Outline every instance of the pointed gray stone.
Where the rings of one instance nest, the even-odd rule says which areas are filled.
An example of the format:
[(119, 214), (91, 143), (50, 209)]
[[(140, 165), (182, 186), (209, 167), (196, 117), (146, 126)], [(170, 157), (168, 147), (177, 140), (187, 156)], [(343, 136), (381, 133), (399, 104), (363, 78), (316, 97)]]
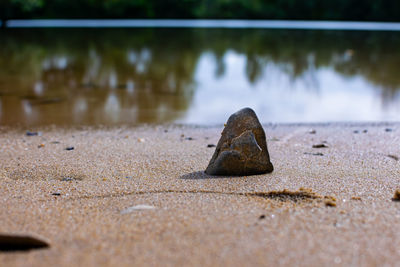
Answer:
[(267, 145), (265, 133), (254, 111), (249, 108), (244, 108), (235, 113), (230, 116), (219, 141), (215, 151), (205, 172), (210, 175), (232, 175), (236, 176), (243, 175), (251, 175), (273, 172), (273, 166), (270, 160)]

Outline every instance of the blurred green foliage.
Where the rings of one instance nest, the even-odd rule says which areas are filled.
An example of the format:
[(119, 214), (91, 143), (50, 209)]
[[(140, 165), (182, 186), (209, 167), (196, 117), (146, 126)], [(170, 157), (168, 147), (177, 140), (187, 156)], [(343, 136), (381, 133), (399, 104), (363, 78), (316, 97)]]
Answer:
[(196, 1), (192, 0), (0, 0), (0, 19), (23, 18), (27, 19), (38, 18), (203, 18), (226, 19), (294, 19), (317, 20), (347, 20), (370, 21), (400, 21), (400, 1), (394, 0), (337, 0), (333, 1), (325, 0), (203, 0)]

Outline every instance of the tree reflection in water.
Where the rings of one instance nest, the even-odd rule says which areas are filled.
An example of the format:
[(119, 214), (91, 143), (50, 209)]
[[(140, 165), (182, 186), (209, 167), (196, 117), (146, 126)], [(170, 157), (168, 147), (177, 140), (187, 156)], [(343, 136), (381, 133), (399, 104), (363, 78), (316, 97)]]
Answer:
[(185, 116), (202, 81), (195, 80), (199, 61), (206, 55), (212, 55), (215, 81), (222, 78), (233, 63), (226, 62), (226, 55), (231, 52), (244, 57), (245, 65), (242, 74), (235, 77), (238, 81), (245, 79), (251, 87), (267, 76), (266, 69), (271, 66), (283, 73), (293, 81), (301, 80), (307, 84), (311, 94), (318, 94), (320, 80), (317, 70), (330, 69), (343, 77), (361, 77), (374, 87), (384, 106), (394, 100), (400, 86), (400, 75), (396, 74), (399, 60), (400, 34), (385, 32), (365, 32), (268, 30), (167, 29), (21, 29), (0, 31), (0, 124), (91, 124), (158, 123), (176, 121)]

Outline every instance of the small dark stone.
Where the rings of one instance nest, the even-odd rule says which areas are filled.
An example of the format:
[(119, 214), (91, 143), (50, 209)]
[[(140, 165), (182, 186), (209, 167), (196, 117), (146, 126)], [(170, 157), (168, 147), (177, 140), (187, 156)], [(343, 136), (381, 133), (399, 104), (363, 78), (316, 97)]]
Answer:
[(75, 179), (71, 177), (65, 177), (60, 180), (62, 181), (72, 181)]
[(394, 131), (390, 128), (387, 128), (386, 127), (385, 132), (391, 132)]
[(322, 143), (320, 144), (316, 144), (311, 147), (315, 148), (327, 148), (328, 146), (326, 144)]
[(167, 133), (169, 131), (165, 129), (164, 132), (165, 133)]
[(364, 131), (363, 129), (363, 133), (367, 133), (369, 131), (365, 129)]
[(27, 131), (26, 134), (28, 136), (37, 136), (40, 134), (37, 132), (33, 132)]
[(65, 150), (70, 151), (70, 150), (74, 150), (74, 147), (70, 146), (72, 147), (66, 147)]
[(212, 144), (208, 144), (207, 147), (209, 148), (216, 147), (216, 145)]
[(58, 192), (55, 192), (51, 194), (54, 196), (60, 196), (62, 194)]
[(398, 156), (389, 154), (390, 155), (386, 155), (389, 157), (397, 161), (399, 160), (399, 157)]
[(335, 201), (330, 200), (326, 200), (325, 202), (325, 206), (330, 207), (336, 207), (337, 205)]
[(313, 129), (309, 131), (309, 134), (316, 134), (316, 130), (314, 129)]
[(265, 219), (266, 217), (264, 214), (262, 215), (260, 215), (259, 217), (260, 221), (261, 219)]
[(249, 108), (245, 108), (233, 114), (229, 118), (218, 143), (215, 151), (205, 172), (210, 175), (236, 175), (234, 176), (268, 173), (273, 171), (273, 166), (270, 160), (265, 133), (254, 111)]
[(186, 140), (195, 140), (191, 137), (187, 137), (187, 138), (184, 139)]
[(360, 132), (358, 130), (354, 130), (353, 133), (358, 134)]
[(306, 152), (303, 154), (308, 155), (321, 156), (325, 155), (322, 153), (312, 153)]

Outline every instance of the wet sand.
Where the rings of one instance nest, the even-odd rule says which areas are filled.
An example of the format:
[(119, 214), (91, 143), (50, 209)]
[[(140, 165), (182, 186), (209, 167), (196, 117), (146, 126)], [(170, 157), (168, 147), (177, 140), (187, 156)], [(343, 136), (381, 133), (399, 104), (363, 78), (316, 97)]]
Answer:
[[(26, 136), (26, 129), (0, 127), (0, 233), (27, 234), (42, 238), (50, 243), (50, 248), (25, 252), (0, 252), (0, 266), (85, 266), (180, 265), (211, 266), (228, 265), (296, 265), (305, 266), (338, 265), (396, 265), (400, 259), (400, 202), (391, 201), (395, 190), (400, 188), (400, 147), (400, 124), (366, 124), (265, 125), (271, 159), (275, 169), (271, 174), (242, 177), (213, 177), (203, 173), (215, 149), (206, 146), (217, 143), (223, 127), (202, 127), (171, 125), (101, 128), (72, 128), (49, 127), (30, 129), (41, 132), (41, 136)], [(148, 205), (156, 208), (139, 210), (126, 209), (138, 205)], [(301, 193), (298, 188), (305, 188), (315, 193)], [(325, 142), (326, 148), (311, 147)], [(316, 129), (316, 134), (309, 133), (310, 129)]]

